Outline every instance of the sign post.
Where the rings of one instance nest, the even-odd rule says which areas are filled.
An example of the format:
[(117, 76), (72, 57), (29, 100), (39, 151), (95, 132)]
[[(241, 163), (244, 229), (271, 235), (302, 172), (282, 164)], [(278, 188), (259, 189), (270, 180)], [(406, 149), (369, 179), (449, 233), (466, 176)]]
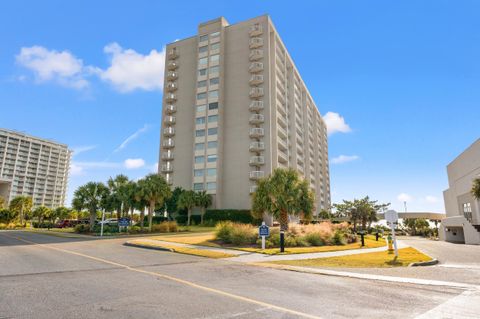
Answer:
[(105, 210), (102, 210), (102, 218), (101, 229), (100, 236), (103, 237), (104, 219), (105, 221)]
[(395, 232), (395, 227), (398, 222), (398, 214), (396, 211), (392, 210), (387, 210), (389, 211), (385, 212), (385, 218), (388, 224), (390, 225), (392, 233), (392, 239), (394, 248), (395, 256), (398, 257), (398, 250)]
[(259, 236), (261, 236), (262, 240), (262, 250), (265, 250), (265, 237), (268, 237), (270, 234), (269, 227), (264, 223), (266, 222), (262, 222), (262, 224), (263, 225), (259, 226)]

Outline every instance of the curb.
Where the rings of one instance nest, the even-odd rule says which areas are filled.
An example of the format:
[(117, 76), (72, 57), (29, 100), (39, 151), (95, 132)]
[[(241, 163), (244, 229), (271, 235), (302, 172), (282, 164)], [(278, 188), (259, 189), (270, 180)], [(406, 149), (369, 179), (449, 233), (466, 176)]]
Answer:
[(170, 248), (167, 248), (159, 246), (150, 246), (133, 243), (129, 242), (126, 242), (122, 245), (126, 246), (139, 248), (155, 250), (173, 252), (175, 252), (175, 250)]
[(422, 262), (415, 262), (408, 265), (408, 267), (418, 267), (427, 266), (431, 266), (435, 265), (439, 263), (438, 259), (431, 259), (433, 260)]

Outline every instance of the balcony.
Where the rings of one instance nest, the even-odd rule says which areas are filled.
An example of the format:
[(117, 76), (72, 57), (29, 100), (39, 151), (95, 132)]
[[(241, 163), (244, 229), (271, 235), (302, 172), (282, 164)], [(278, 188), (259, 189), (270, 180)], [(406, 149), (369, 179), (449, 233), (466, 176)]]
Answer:
[(170, 82), (166, 84), (167, 91), (172, 92), (177, 90), (178, 89), (178, 85), (174, 82)]
[(249, 123), (254, 125), (264, 123), (264, 115), (262, 114), (252, 114), (249, 120)]
[(250, 27), (249, 34), (251, 37), (261, 35), (263, 32), (263, 26), (259, 24), (255, 24)]
[(167, 149), (169, 148), (173, 148), (174, 147), (174, 143), (173, 139), (170, 138), (164, 141), (163, 142), (162, 146)]
[(162, 157), (161, 155), (162, 160), (166, 161), (173, 160), (174, 158), (173, 152), (169, 150), (169, 151), (162, 153)]
[(176, 118), (173, 116), (166, 116), (164, 120), (164, 123), (168, 125), (171, 125), (176, 123)]
[(249, 57), (250, 61), (255, 61), (259, 60), (263, 58), (264, 54), (262, 49), (255, 49), (250, 51)]
[(178, 73), (173, 71), (169, 71), (167, 74), (167, 79), (170, 80), (176, 80), (178, 77)]
[(170, 137), (175, 135), (175, 131), (174, 127), (168, 127), (163, 130), (164, 137), (165, 136)]
[(263, 101), (253, 101), (250, 103), (249, 110), (252, 111), (259, 111), (263, 110), (264, 106), (264, 105)]
[(166, 94), (166, 95), (165, 99), (167, 103), (172, 103), (176, 101), (177, 99), (176, 95), (173, 93), (170, 93)]
[(167, 173), (166, 175), (165, 173), (165, 178), (168, 184), (171, 185), (173, 184), (173, 175), (169, 173)]
[(172, 104), (168, 104), (168, 106), (167, 104), (165, 110), (167, 114), (172, 114), (176, 112), (176, 106)]
[(263, 38), (258, 37), (254, 37), (250, 39), (250, 43), (249, 45), (250, 49), (255, 49), (260, 47), (263, 46)]
[(288, 150), (287, 145), (287, 143), (282, 139), (277, 139), (278, 143), (278, 148), (283, 151), (287, 151)]
[(253, 152), (257, 152), (265, 150), (265, 146), (264, 142), (251, 142), (249, 148), (250, 151)]
[(173, 166), (170, 162), (166, 164), (163, 164), (161, 167), (161, 171), (164, 172), (173, 172)]
[(251, 88), (250, 91), (249, 96), (252, 98), (258, 98), (264, 96), (264, 90), (263, 88), (255, 87), (253, 88)]
[(252, 185), (254, 186), (250, 186), (250, 192), (251, 194), (256, 192), (258, 186), (256, 185)]
[(177, 69), (179, 65), (178, 62), (174, 61), (170, 61), (167, 65), (168, 70), (171, 70), (172, 71)]
[(282, 138), (283, 139), (287, 139), (288, 137), (287, 133), (281, 126), (277, 126), (278, 136)]
[(259, 74), (253, 74), (250, 79), (249, 81), (250, 85), (256, 85), (260, 84), (264, 82), (264, 79), (263, 75)]
[(261, 62), (252, 62), (249, 68), (250, 73), (257, 73), (263, 71), (263, 63)]
[(251, 128), (249, 132), (249, 136), (252, 138), (256, 138), (263, 137), (264, 135), (264, 129), (262, 128)]
[(174, 48), (168, 51), (168, 58), (171, 59), (176, 59), (178, 56), (178, 52), (176, 48)]
[(252, 171), (250, 172), (249, 173), (249, 178), (252, 180), (257, 180), (264, 177), (264, 171)]
[(288, 155), (282, 151), (280, 149), (278, 152), (278, 162), (281, 163), (288, 164)]
[(250, 159), (249, 164), (253, 166), (265, 165), (265, 161), (264, 156), (252, 156)]

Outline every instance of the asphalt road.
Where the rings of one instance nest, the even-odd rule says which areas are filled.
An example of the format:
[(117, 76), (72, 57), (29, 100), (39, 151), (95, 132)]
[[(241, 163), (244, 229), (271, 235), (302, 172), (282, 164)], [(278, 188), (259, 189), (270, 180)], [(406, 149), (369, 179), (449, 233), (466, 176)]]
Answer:
[(200, 318), (413, 318), (458, 298), (465, 292), (460, 289), (383, 282), (291, 272), (185, 255), (123, 246), (124, 239), (95, 240), (64, 238), (18, 231), (0, 231), (0, 318)]

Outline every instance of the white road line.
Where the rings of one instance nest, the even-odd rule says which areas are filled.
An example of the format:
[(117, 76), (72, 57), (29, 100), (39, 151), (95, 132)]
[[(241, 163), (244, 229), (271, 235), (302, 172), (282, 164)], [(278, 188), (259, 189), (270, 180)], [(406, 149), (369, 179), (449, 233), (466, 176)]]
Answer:
[(480, 316), (480, 291), (476, 290), (470, 290), (464, 292), (458, 296), (454, 297), (434, 308), (428, 311), (423, 314), (416, 317), (416, 319), (433, 319), (431, 318), (440, 319), (478, 319)]

